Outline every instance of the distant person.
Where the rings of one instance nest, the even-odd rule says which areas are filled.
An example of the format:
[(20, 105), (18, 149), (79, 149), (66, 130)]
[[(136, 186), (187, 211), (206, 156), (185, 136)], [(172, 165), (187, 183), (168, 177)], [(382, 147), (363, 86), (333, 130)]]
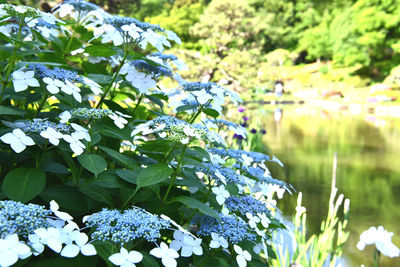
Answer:
[(274, 91), (277, 97), (281, 97), (283, 95), (284, 91), (284, 84), (282, 80), (277, 80), (274, 85)]

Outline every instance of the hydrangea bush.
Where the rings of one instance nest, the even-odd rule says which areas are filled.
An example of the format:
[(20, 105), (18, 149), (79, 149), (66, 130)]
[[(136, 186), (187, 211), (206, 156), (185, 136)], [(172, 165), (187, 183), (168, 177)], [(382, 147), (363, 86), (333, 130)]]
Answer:
[[(32, 7), (0, 4), (0, 62), (1, 70), (0, 115), (1, 119), (0, 134), (1, 187), (0, 216), (0, 266), (29, 263), (35, 266), (74, 264), (92, 266), (98, 265), (135, 266), (211, 266), (263, 266), (273, 254), (270, 242), (272, 233), (285, 226), (276, 217), (275, 196), (291, 189), (287, 184), (271, 177), (267, 164), (281, 164), (277, 158), (255, 152), (230, 149), (226, 141), (234, 134), (246, 137), (246, 129), (223, 118), (223, 108), (230, 103), (236, 105), (241, 101), (237, 94), (217, 84), (184, 81), (177, 72), (186, 65), (173, 55), (163, 54), (165, 48), (181, 41), (177, 35), (156, 25), (141, 22), (136, 19), (111, 15), (95, 5), (81, 0), (67, 0), (53, 8), (53, 14), (44, 13)], [(175, 88), (166, 88), (159, 82), (163, 79), (170, 79), (176, 84)]]

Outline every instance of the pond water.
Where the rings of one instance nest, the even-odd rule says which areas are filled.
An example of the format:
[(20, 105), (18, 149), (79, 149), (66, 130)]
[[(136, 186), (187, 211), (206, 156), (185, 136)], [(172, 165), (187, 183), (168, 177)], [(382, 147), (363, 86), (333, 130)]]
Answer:
[[(368, 245), (364, 251), (359, 251), (356, 247), (360, 234), (369, 227), (382, 225), (387, 230), (394, 233), (393, 243), (400, 247), (400, 119), (381, 119), (368, 114), (356, 117), (343, 114), (331, 114), (325, 111), (301, 107), (293, 107), (279, 110), (266, 107), (251, 111), (246, 115), (250, 117), (251, 124), (267, 130), (267, 134), (263, 136), (262, 143), (286, 165), (283, 169), (276, 165), (270, 168), (274, 177), (284, 180), (292, 184), (298, 192), (303, 192), (303, 204), (307, 209), (307, 222), (310, 233), (318, 233), (321, 222), (327, 213), (331, 182), (333, 156), (336, 151), (338, 156), (337, 171), (337, 185), (339, 193), (343, 193), (345, 197), (350, 199), (349, 239), (345, 245), (344, 254), (347, 266), (371, 266), (372, 260), (373, 247)], [(285, 196), (278, 206), (285, 214), (293, 215), (296, 204), (297, 194)], [(400, 258), (393, 259), (381, 256), (381, 266), (400, 266)]]

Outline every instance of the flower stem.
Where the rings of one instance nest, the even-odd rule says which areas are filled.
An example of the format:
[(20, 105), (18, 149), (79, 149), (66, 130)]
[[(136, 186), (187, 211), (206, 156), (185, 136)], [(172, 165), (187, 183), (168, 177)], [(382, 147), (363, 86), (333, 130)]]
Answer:
[(23, 19), (21, 23), (20, 23), (17, 37), (17, 41), (14, 47), (13, 52), (11, 56), (8, 64), (6, 67), (6, 73), (5, 78), (3, 81), (3, 85), (1, 90), (0, 99), (0, 103), (2, 102), (3, 96), (5, 89), (9, 82), (9, 78), (11, 74), (11, 72), (14, 67), (17, 56), (17, 52), (21, 45), (21, 34), (24, 20)]
[(125, 50), (125, 53), (123, 58), (120, 63), (120, 64), (111, 81), (107, 88), (106, 88), (104, 93), (101, 98), (97, 104), (95, 108), (100, 108), (105, 98), (110, 90), (113, 86), (114, 83), (116, 79), (119, 74), (119, 73), (127, 58), (129, 53), (127, 52), (129, 51)]
[(171, 181), (165, 194), (162, 201), (164, 203), (166, 203), (167, 198), (174, 183), (181, 170), (182, 166), (183, 158), (185, 153), (188, 146), (186, 144), (183, 148), (178, 164), (176, 169), (172, 175), (171, 176)]
[(133, 108), (132, 114), (136, 114), (135, 113), (139, 105), (143, 99), (144, 98), (144, 94), (141, 94), (134, 109)]

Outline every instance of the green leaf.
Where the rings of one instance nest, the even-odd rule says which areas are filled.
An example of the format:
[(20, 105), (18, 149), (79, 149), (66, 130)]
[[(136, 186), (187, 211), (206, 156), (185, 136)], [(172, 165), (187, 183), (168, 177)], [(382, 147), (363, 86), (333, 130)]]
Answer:
[(137, 171), (127, 170), (117, 170), (116, 173), (119, 177), (128, 182), (133, 184), (137, 184)]
[(113, 206), (112, 196), (110, 190), (99, 186), (93, 183), (89, 183), (82, 187), (80, 189), (81, 192), (96, 201), (108, 204), (109, 206)]
[(59, 163), (50, 161), (43, 161), (40, 167), (43, 170), (47, 172), (63, 174), (67, 174), (71, 172), (63, 165)]
[(171, 142), (168, 140), (151, 140), (138, 147), (141, 149), (141, 150), (153, 152), (161, 152), (165, 153), (169, 151), (170, 150)]
[(97, 240), (92, 243), (95, 247), (98, 255), (102, 258), (107, 262), (109, 262), (108, 258), (113, 254), (117, 253), (120, 249), (112, 243), (110, 242), (103, 241), (99, 241)]
[(84, 154), (77, 157), (78, 160), (82, 166), (83, 167), (93, 173), (97, 176), (100, 173), (104, 171), (107, 167), (107, 163), (105, 159), (99, 155), (93, 154)]
[(98, 147), (98, 148), (105, 152), (112, 158), (122, 164), (126, 167), (130, 169), (135, 169), (138, 167), (136, 161), (127, 156), (120, 153), (107, 147), (99, 146)]
[(190, 208), (199, 210), (202, 213), (206, 215), (208, 215), (215, 218), (219, 220), (220, 218), (218, 213), (214, 210), (209, 207), (202, 202), (194, 198), (186, 196), (180, 196), (172, 199), (172, 201), (176, 202), (176, 201), (180, 202), (186, 206)]
[(11, 171), (7, 174), (4, 180), (2, 187), (3, 192), (12, 200), (19, 201), (24, 203), (32, 199), (36, 196), (42, 192), (45, 187), (46, 181), (46, 176), (44, 171), (39, 169), (18, 168)]
[(109, 84), (111, 82), (112, 78), (113, 77), (109, 75), (99, 74), (92, 74), (92, 73), (87, 75), (88, 77), (89, 78), (97, 83), (102, 84)]
[(81, 211), (79, 212), (86, 211), (88, 208), (87, 201), (85, 200), (86, 196), (74, 188), (70, 186), (63, 184), (58, 185), (53, 185), (45, 189), (39, 196), (44, 200), (48, 202), (54, 200), (62, 207), (70, 210), (77, 211)]
[(95, 184), (105, 188), (121, 188), (125, 186), (118, 178), (115, 174), (109, 173), (111, 172), (106, 171), (106, 172), (101, 173), (94, 181)]
[(160, 183), (165, 180), (172, 174), (173, 170), (166, 165), (158, 164), (154, 164), (156, 165), (151, 165), (146, 168), (142, 169), (139, 173), (137, 177), (137, 184), (138, 188), (143, 187), (149, 186)]
[(22, 116), (26, 114), (26, 111), (13, 107), (0, 106), (0, 115), (15, 115)]
[(219, 116), (219, 112), (215, 110), (210, 108), (205, 108), (207, 109), (203, 109), (203, 112), (208, 115), (214, 118), (217, 118)]
[(195, 151), (195, 153), (196, 157), (202, 160), (205, 158), (206, 159), (209, 161), (210, 161), (210, 156), (208, 152), (202, 148), (197, 146), (192, 146), (194, 147), (190, 147), (190, 149)]
[(148, 253), (141, 251), (141, 252), (143, 256), (143, 260), (142, 258), (141, 264), (143, 264), (143, 266), (159, 267), (160, 266), (158, 262), (157, 261), (154, 257), (149, 255)]
[(96, 45), (91, 45), (86, 47), (85, 50), (85, 52), (92, 56), (101, 57), (108, 57), (112, 56), (117, 53), (109, 46), (104, 44), (94, 44)]

